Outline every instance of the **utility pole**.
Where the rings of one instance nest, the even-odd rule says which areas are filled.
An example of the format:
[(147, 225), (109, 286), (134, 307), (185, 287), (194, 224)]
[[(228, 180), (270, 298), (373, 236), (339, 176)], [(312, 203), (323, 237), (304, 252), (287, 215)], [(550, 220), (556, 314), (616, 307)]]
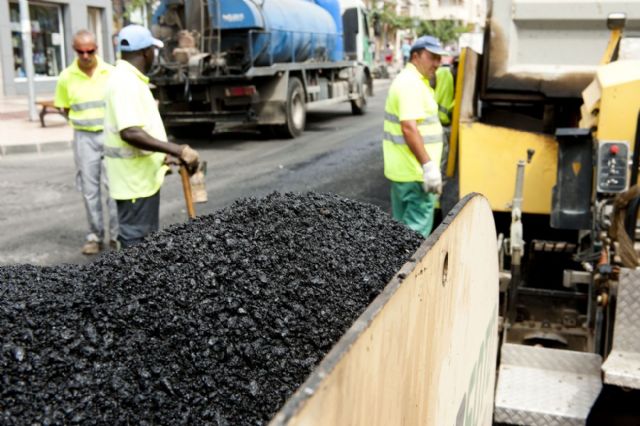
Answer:
[(33, 58), (32, 41), (31, 24), (27, 0), (20, 0), (19, 3), (20, 18), (21, 24), (21, 32), (23, 47), (23, 61), (27, 78), (29, 111), (29, 119), (32, 121), (38, 121), (38, 116), (36, 106)]

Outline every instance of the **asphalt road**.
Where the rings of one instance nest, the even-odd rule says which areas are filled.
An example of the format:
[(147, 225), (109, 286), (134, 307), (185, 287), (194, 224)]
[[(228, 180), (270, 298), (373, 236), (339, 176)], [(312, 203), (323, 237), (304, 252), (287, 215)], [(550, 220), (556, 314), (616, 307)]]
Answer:
[[(376, 96), (369, 98), (367, 115), (353, 117), (348, 103), (308, 113), (306, 130), (302, 136), (293, 140), (266, 139), (254, 131), (216, 134), (211, 137), (186, 141), (196, 148), (208, 163), (207, 187), (209, 202), (196, 205), (198, 215), (207, 214), (231, 204), (234, 200), (247, 197), (260, 197), (272, 192), (303, 192), (312, 191), (336, 193), (351, 198), (376, 204), (389, 212), (389, 185), (383, 176), (381, 142), (383, 108), (388, 81), (376, 81)], [(75, 190), (73, 157), (70, 150), (39, 154), (10, 155), (0, 159), (0, 264), (28, 263), (42, 265), (65, 263), (84, 263), (91, 259), (79, 253), (88, 228), (80, 193)], [(167, 177), (161, 192), (161, 226), (183, 221), (187, 218), (179, 175), (175, 173)]]

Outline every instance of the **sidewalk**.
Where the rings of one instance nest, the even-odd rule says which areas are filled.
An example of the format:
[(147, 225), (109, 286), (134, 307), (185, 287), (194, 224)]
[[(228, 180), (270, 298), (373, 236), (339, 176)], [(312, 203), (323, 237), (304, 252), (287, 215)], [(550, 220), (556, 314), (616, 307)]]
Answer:
[[(61, 115), (53, 113), (45, 115), (44, 119), (46, 127), (41, 127), (40, 121), (29, 121), (28, 100), (26, 96), (16, 96), (4, 97), (0, 96), (0, 157), (16, 153), (39, 153), (53, 150), (70, 149), (73, 136), (73, 130)], [(53, 100), (53, 95), (47, 96), (38, 96), (38, 100)], [(38, 107), (38, 114), (41, 108)]]

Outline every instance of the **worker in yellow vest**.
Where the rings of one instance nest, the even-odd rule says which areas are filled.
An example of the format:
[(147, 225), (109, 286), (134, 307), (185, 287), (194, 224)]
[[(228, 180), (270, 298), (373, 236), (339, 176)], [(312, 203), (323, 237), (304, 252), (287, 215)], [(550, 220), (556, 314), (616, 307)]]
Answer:
[(454, 104), (454, 78), (450, 67), (443, 65), (438, 68), (433, 79), (431, 81), (434, 88), (436, 101), (438, 105), (439, 114), (439, 118), (443, 128), (444, 139), (443, 154), (441, 162), (442, 171), (446, 168), (446, 162), (449, 150), (449, 144), (451, 117)]
[(440, 167), (443, 145), (443, 135), (438, 113), (438, 107), (433, 90), (429, 84), (429, 78), (433, 76), (440, 64), (441, 56), (447, 54), (436, 37), (422, 36), (413, 43), (410, 52), (410, 61), (392, 82), (386, 99), (383, 140), (384, 174), (391, 182), (391, 203), (393, 217), (426, 237), (432, 231), (436, 199), (442, 188), (442, 179)]
[(110, 182), (110, 194), (116, 200), (120, 227), (119, 239), (123, 247), (129, 247), (141, 242), (145, 236), (159, 229), (159, 211), (160, 189), (168, 168), (165, 163), (167, 153), (181, 160), (191, 171), (196, 169), (199, 159), (197, 152), (187, 145), (180, 145), (166, 141), (167, 137), (157, 104), (149, 88), (149, 79), (145, 74), (149, 72), (153, 64), (157, 48), (164, 46), (161, 41), (153, 38), (149, 30), (139, 25), (128, 25), (119, 32), (119, 47), (121, 55), (107, 84), (106, 96), (105, 129), (106, 133), (105, 148), (106, 167)]
[(435, 76), (435, 98), (438, 105), (440, 122), (444, 126), (449, 126), (451, 122), (451, 114), (454, 104), (454, 81), (452, 72), (450, 66), (442, 66), (437, 69)]
[(59, 108), (63, 108), (68, 119), (74, 130), (73, 148), (76, 167), (76, 186), (82, 193), (89, 226), (89, 230), (81, 252), (86, 255), (96, 254), (103, 248), (104, 229), (101, 190), (101, 180), (104, 184), (109, 212), (109, 235), (111, 248), (117, 248), (118, 226), (116, 204), (108, 195), (108, 185), (103, 163), (103, 152), (104, 138), (103, 131), (104, 109), (104, 91), (113, 66), (106, 63), (97, 55), (97, 46), (95, 36), (87, 30), (81, 30), (74, 35), (73, 44), (77, 57), (69, 67), (62, 71), (57, 82), (54, 105)]

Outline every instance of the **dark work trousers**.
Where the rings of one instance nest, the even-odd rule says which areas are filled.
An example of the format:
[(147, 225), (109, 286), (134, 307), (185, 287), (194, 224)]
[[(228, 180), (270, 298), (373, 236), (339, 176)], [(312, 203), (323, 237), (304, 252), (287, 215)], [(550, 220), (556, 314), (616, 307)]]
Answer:
[(119, 240), (124, 248), (133, 246), (141, 242), (149, 234), (159, 229), (159, 214), (160, 190), (157, 193), (150, 197), (131, 200), (117, 200), (117, 205), (119, 225)]

